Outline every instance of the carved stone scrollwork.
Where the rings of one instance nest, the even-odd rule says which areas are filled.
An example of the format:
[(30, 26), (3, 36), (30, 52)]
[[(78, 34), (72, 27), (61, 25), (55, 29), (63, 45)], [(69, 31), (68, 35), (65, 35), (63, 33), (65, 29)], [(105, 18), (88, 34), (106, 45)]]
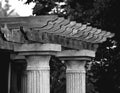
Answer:
[(11, 31), (7, 26), (7, 24), (5, 24), (4, 27), (1, 28), (1, 31), (4, 36), (4, 37), (6, 40), (7, 41), (20, 43), (24, 43), (25, 40), (24, 39), (22, 35), (23, 35), (20, 30), (20, 28), (11, 29)]

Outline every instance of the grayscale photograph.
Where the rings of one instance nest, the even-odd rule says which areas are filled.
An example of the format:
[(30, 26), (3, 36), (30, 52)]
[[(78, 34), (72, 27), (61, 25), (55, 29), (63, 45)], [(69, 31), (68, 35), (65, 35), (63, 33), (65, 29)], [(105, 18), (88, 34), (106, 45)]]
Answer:
[(0, 93), (120, 93), (120, 31), (120, 15), (119, 11), (120, 7), (120, 0), (0, 0), (0, 64), (0, 87)]

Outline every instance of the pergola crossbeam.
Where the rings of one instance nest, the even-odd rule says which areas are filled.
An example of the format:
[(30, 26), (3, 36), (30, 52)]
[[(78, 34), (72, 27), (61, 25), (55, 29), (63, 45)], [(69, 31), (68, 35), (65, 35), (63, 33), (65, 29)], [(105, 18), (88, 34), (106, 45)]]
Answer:
[[(31, 43), (35, 42), (44, 43), (51, 43), (60, 44), (64, 47), (67, 47), (73, 49), (84, 49), (88, 48), (94, 50), (96, 50), (97, 47), (96, 47), (98, 43), (102, 43), (102, 42), (106, 41), (107, 38), (110, 38), (114, 36), (114, 34), (109, 32), (103, 31), (100, 29), (94, 28), (90, 26), (84, 25), (86, 24), (76, 23), (75, 21), (71, 21), (71, 23), (69, 20), (62, 18), (64, 17), (60, 17), (53, 15), (52, 16), (48, 16), (30, 17), (25, 17), (7, 18), (0, 18), (1, 32), (3, 36), (6, 40), (5, 42), (20, 43)], [(9, 47), (9, 44), (8, 45)]]

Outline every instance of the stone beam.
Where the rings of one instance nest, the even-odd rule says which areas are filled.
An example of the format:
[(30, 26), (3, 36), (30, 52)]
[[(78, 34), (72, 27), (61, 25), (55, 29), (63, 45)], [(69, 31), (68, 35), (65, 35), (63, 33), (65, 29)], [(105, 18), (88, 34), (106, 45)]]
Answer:
[[(60, 44), (64, 47), (81, 50), (81, 49), (96, 50), (98, 46), (97, 44), (106, 41), (107, 38), (111, 38), (115, 35), (114, 34), (109, 32), (103, 31), (100, 29), (94, 28), (85, 24), (77, 23), (75, 21), (71, 21), (63, 18), (64, 17), (60, 17), (53, 15), (45, 15), (47, 16), (32, 17), (34, 16), (28, 17), (8, 18), (0, 18), (1, 33), (6, 40), (10, 42), (25, 43), (37, 42), (42, 43), (51, 43)], [(3, 25), (7, 25), (7, 27), (5, 26)]]
[(22, 44), (18, 43), (15, 43), (4, 40), (0, 35), (0, 49), (3, 50), (13, 51), (14, 49), (14, 47), (16, 47)]
[(5, 18), (7, 17), (3, 18), (0, 18), (0, 26), (4, 26), (6, 23), (8, 26), (8, 28), (12, 29), (19, 28), (21, 26), (30, 28), (39, 27), (44, 27), (48, 22), (49, 20), (49, 22), (52, 21), (56, 20), (58, 17), (55, 15), (50, 15), (52, 16), (46, 15), (47, 16), (42, 15), (44, 16), (40, 15), (42, 16), (35, 16), (37, 17), (32, 16), (26, 17), (9, 17)]
[(84, 49), (82, 50), (77, 51), (79, 50), (65, 50), (61, 52), (59, 52), (55, 55), (58, 57), (64, 60), (64, 58), (67, 59), (67, 58), (70, 59), (71, 58), (72, 60), (75, 56), (75, 60), (77, 56), (77, 59), (81, 58), (80, 59), (85, 57), (86, 59), (86, 57), (90, 58), (94, 58), (95, 56), (95, 51), (89, 50), (85, 49), (87, 50)]
[(61, 45), (55, 44), (45, 43), (47, 44), (33, 43), (31, 44), (22, 44), (22, 45), (15, 48), (14, 51), (18, 52), (23, 51), (21, 52), (26, 51), (61, 51)]

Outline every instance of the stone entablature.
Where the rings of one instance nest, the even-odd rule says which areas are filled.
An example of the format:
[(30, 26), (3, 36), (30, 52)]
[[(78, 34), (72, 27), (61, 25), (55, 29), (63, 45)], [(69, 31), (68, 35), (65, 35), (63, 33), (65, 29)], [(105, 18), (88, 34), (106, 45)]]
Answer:
[[(61, 17), (59, 17), (55, 15), (47, 15), (45, 16), (29, 17), (25, 17), (7, 18), (0, 18), (1, 31), (0, 29), (1, 36), (0, 38), (1, 42), (3, 42), (6, 48), (14, 50), (14, 48), (13, 47), (19, 44), (26, 43), (32, 43), (36, 42), (43, 43), (49, 43), (60, 44), (64, 47), (66, 47), (72, 49), (85, 49), (96, 50), (98, 46), (96, 45), (99, 43), (105, 42), (107, 38), (110, 38), (114, 36), (114, 34), (109, 32), (103, 31), (100, 29), (94, 28), (90, 26), (84, 25), (86, 24), (77, 23), (74, 21), (70, 21)], [(12, 42), (11, 43), (11, 44), (8, 43)], [(12, 44), (13, 43), (15, 44)]]

